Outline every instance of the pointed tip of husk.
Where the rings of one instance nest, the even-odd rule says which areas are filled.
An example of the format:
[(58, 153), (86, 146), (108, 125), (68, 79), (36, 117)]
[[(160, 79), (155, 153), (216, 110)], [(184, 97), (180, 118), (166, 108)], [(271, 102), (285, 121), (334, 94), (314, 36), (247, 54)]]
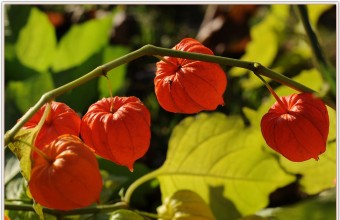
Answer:
[(134, 171), (133, 165), (128, 165), (127, 167), (131, 173), (132, 172)]

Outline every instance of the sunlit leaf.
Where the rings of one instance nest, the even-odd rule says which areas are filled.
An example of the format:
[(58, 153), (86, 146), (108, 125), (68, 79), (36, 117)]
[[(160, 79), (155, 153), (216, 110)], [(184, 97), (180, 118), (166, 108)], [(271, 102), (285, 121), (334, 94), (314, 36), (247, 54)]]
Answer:
[(321, 15), (327, 10), (336, 5), (332, 4), (308, 4), (307, 6), (309, 19), (311, 24), (313, 28), (315, 28), (317, 27), (317, 23), (320, 16)]
[(25, 80), (19, 81), (11, 81), (7, 84), (6, 93), (6, 98), (14, 100), (15, 103), (22, 113), (24, 113), (37, 102), (44, 93), (53, 89), (54, 88), (51, 76), (49, 73), (43, 73), (41, 74), (36, 74), (30, 77)]
[(219, 113), (207, 114), (202, 113), (194, 117), (188, 117), (175, 127), (170, 140), (166, 161), (160, 169), (160, 173), (159, 177), (163, 199), (169, 196), (179, 189), (189, 189), (199, 193), (202, 198), (210, 205), (217, 219), (223, 219), (227, 216), (232, 219), (244, 215), (250, 214), (265, 207), (268, 203), (268, 195), (276, 189), (292, 182), (295, 178), (284, 172), (274, 158), (262, 150), (261, 141), (261, 136), (255, 135), (252, 129), (244, 127), (242, 119), (239, 116), (229, 117)]
[[(329, 142), (326, 149), (326, 152), (319, 157), (319, 162), (312, 159), (304, 162), (296, 163), (289, 161), (280, 155), (280, 162), (285, 169), (291, 173), (303, 175), (299, 182), (302, 187), (302, 190), (309, 194), (314, 194), (334, 186), (334, 180), (336, 177), (336, 145), (334, 141), (336, 137), (336, 112), (327, 106), (330, 123), (330, 130), (328, 138)], [(292, 79), (303, 84), (316, 91), (320, 90), (322, 86), (322, 78), (320, 73), (315, 69), (312, 69), (303, 71)], [(257, 111), (245, 108), (244, 112), (247, 117), (254, 128), (257, 127), (258, 135), (262, 136), (260, 130), (260, 122), (263, 115), (268, 112), (270, 106), (274, 104), (275, 100), (272, 96), (269, 96), (268, 100), (262, 104)], [(283, 85), (279, 87), (274, 91), (280, 96), (285, 96), (294, 93), (300, 93), (295, 90)], [(275, 154), (278, 154), (268, 147), (267, 146), (266, 150)], [(262, 139), (262, 144), (267, 145), (264, 143)]]
[(112, 16), (111, 14), (102, 18), (90, 20), (84, 23), (80, 24), (73, 25), (69, 31), (63, 36), (57, 48), (56, 55), (52, 67), (54, 72), (57, 72), (71, 68), (81, 64), (93, 55), (101, 50), (108, 42), (110, 30), (112, 26)]
[(13, 152), (20, 162), (20, 166), (22, 174), (26, 181), (30, 181), (31, 169), (31, 151), (32, 146), (34, 146), (35, 139), (44, 123), (46, 118), (49, 113), (50, 109), (51, 108), (47, 107), (44, 112), (44, 113), (37, 126), (34, 127), (29, 129), (21, 129), (16, 133), (12, 139), (12, 140), (8, 145), (9, 149)]
[[(117, 67), (110, 71), (107, 75), (109, 79), (112, 91), (112, 95), (114, 95), (124, 86), (126, 71), (126, 64)], [(120, 46), (109, 46), (111, 47), (106, 47), (103, 52), (104, 52), (103, 57), (103, 63), (106, 63), (127, 54), (130, 50), (126, 47)], [(110, 93), (107, 79), (104, 77), (100, 77), (98, 83), (99, 83), (99, 87), (100, 97), (106, 97), (110, 96)]]
[[(31, 175), (31, 166), (32, 162), (31, 159), (31, 155), (32, 147), (34, 147), (34, 143), (37, 136), (44, 123), (47, 116), (50, 112), (50, 105), (47, 105), (43, 115), (40, 120), (37, 126), (29, 129), (20, 129), (14, 136), (8, 146), (10, 149), (16, 156), (19, 159), (20, 163), (21, 172), (27, 183), (29, 182)], [(44, 216), (42, 208), (38, 203), (34, 203), (33, 208), (39, 217), (39, 219), (44, 220)], [(32, 198), (28, 188), (27, 190), (27, 195)]]
[[(241, 58), (241, 60), (257, 62), (265, 66), (270, 66), (276, 56), (279, 46), (278, 42), (278, 38), (280, 33), (283, 29), (285, 20), (289, 14), (289, 5), (272, 5), (270, 11), (262, 21), (252, 27), (250, 31), (251, 40), (248, 44), (246, 48), (245, 54)], [(229, 74), (232, 76), (239, 76), (244, 74), (249, 71), (239, 68), (232, 68)], [(251, 87), (246, 83), (245, 82), (245, 86)]]
[(24, 143), (33, 144), (35, 137), (39, 131), (39, 129), (37, 128), (33, 128), (31, 129), (22, 129), (15, 135), (14, 139), (19, 139), (24, 142), (22, 142), (16, 141), (9, 144), (8, 146), (12, 152), (16, 155), (20, 162), (21, 172), (23, 176), (27, 181), (30, 179), (31, 169), (31, 157), (30, 159), (31, 151), (31, 147)]
[(302, 175), (301, 180), (300, 178), (299, 182), (302, 187), (302, 190), (308, 194), (316, 194), (328, 188), (335, 187), (336, 181), (336, 142), (332, 142), (327, 145), (327, 149), (325, 153), (321, 154), (318, 161), (313, 160), (313, 159), (299, 163), (295, 163), (288, 160), (282, 157), (280, 159), (281, 163), (285, 169), (290, 172)]
[(17, 41), (15, 46), (15, 50), (18, 58), (23, 64), (38, 71), (42, 72), (47, 70), (53, 60), (56, 43), (56, 39), (54, 27), (50, 22), (46, 14), (40, 11), (36, 8), (32, 8), (30, 14), (29, 19), (25, 27), (21, 30)]
[(44, 220), (45, 218), (44, 219), (43, 209), (41, 205), (37, 203), (34, 203), (33, 206), (33, 208), (39, 217), (40, 220)]
[(179, 190), (169, 197), (165, 199), (162, 205), (157, 208), (157, 212), (160, 220), (165, 220), (169, 219), (176, 220), (195, 220), (193, 219), (215, 220), (215, 219), (210, 208), (207, 204), (196, 192), (189, 190)]

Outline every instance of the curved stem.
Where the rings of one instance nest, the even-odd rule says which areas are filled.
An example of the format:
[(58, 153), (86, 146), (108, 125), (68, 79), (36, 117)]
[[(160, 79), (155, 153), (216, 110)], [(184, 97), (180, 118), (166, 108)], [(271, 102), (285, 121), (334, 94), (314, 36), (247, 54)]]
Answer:
[[(152, 55), (170, 56), (190, 59), (203, 61), (217, 63), (223, 65), (237, 67), (247, 69), (253, 72), (266, 77), (270, 78), (275, 81), (285, 85), (296, 90), (300, 92), (306, 92), (310, 93), (319, 94), (317, 92), (304, 85), (297, 82), (281, 74), (279, 74), (265, 67), (259, 63), (255, 62), (243, 61), (235, 59), (218, 56), (197, 53), (187, 52), (158, 47), (150, 45), (145, 46)], [(325, 103), (327, 105), (335, 110), (336, 109), (336, 105), (333, 100), (328, 97), (320, 97)]]
[[(44, 94), (36, 104), (24, 114), (20, 121), (16, 124), (8, 131), (6, 133), (4, 137), (4, 142), (5, 146), (12, 141), (13, 137), (20, 129), (39, 109), (44, 104), (58, 96), (63, 94), (70, 90), (83, 84), (97, 77), (104, 75), (109, 71), (116, 67), (129, 62), (145, 55), (155, 56), (169, 56), (203, 61), (216, 63), (224, 65), (237, 67), (246, 69), (267, 77), (301, 92), (317, 93), (315, 91), (289, 78), (275, 72), (265, 67), (258, 63), (238, 60), (219, 56), (196, 53), (180, 51), (176, 50), (158, 47), (151, 45), (146, 45), (134, 51), (119, 58), (96, 68), (92, 71), (81, 77), (69, 83), (48, 92)], [(332, 100), (326, 97), (322, 97), (323, 101), (329, 106), (334, 109), (336, 109), (335, 104)]]
[(58, 96), (63, 94), (95, 78), (103, 75), (105, 76), (109, 70), (138, 58), (146, 54), (144, 53), (146, 52), (144, 47), (139, 49), (117, 59), (96, 68), (90, 72), (79, 78), (55, 89), (43, 94), (39, 101), (31, 108), (26, 112), (19, 122), (14, 125), (10, 130), (5, 133), (4, 138), (4, 143), (6, 147), (12, 140), (14, 136), (29, 119), (46, 103), (51, 100)]
[[(43, 212), (49, 214), (58, 216), (75, 215), (88, 214), (92, 214), (110, 212), (114, 211), (119, 209), (128, 208), (127, 204), (125, 203), (119, 202), (121, 203), (117, 203), (109, 205), (99, 205), (91, 207), (81, 208), (83, 209), (76, 209), (68, 211), (63, 211), (52, 209), (47, 208), (43, 208)], [(14, 204), (6, 202), (5, 203), (5, 209), (8, 210), (29, 211), (35, 212), (34, 211), (33, 206), (30, 204)]]
[(158, 169), (153, 171), (141, 177), (131, 184), (128, 188), (123, 199), (127, 204), (129, 204), (131, 200), (131, 197), (133, 193), (138, 187), (144, 183), (153, 179), (157, 177), (161, 172), (161, 168)]
[(279, 74), (265, 67), (258, 63), (254, 63), (255, 68), (251, 70), (256, 74), (264, 76), (270, 78), (275, 81), (287, 86), (297, 91), (301, 92), (312, 93), (321, 98), (324, 102), (327, 105), (333, 109), (336, 110), (336, 105), (334, 101), (330, 98), (326, 96), (321, 96), (319, 93), (312, 89), (289, 78), (281, 74)]

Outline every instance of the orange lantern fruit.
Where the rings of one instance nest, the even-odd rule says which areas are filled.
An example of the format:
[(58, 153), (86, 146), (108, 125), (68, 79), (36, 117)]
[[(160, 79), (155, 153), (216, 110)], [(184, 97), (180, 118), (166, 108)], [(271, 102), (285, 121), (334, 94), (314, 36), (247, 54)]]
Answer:
[(151, 135), (150, 126), (151, 121), (149, 111), (145, 106), (138, 98), (133, 96), (129, 97), (117, 97), (104, 98), (93, 104), (89, 108), (87, 113), (83, 116), (81, 126), (81, 136), (85, 143), (94, 150), (97, 155), (121, 165), (128, 167), (132, 172), (134, 162), (145, 154), (149, 148)]
[[(59, 136), (63, 134), (71, 134), (79, 137), (80, 129), (81, 119), (79, 115), (72, 109), (64, 103), (52, 101), (51, 104), (51, 110), (46, 119), (43, 125), (36, 138), (34, 145), (40, 149), (41, 149)], [(46, 104), (41, 107), (31, 119), (24, 124), (23, 128), (32, 128), (36, 126), (39, 122), (42, 117), (46, 107)]]
[[(188, 113), (186, 114), (196, 113), (205, 110), (215, 110), (218, 105), (224, 105), (223, 95), (226, 89), (227, 83), (227, 79), (225, 74), (219, 64), (181, 58), (169, 57), (164, 57), (164, 60), (157, 62), (156, 67), (157, 67), (156, 76), (154, 80), (155, 88), (155, 92), (159, 103), (166, 111), (177, 113)], [(173, 48), (175, 50), (213, 55), (213, 52), (196, 40), (191, 38), (185, 38)]]
[(57, 138), (48, 145), (42, 149), (43, 156), (38, 156), (32, 165), (31, 176), (28, 186), (32, 196), (38, 203), (46, 207), (61, 210), (70, 210), (85, 207), (99, 200), (100, 194), (102, 187), (102, 180), (97, 160), (93, 151), (88, 147), (76, 136), (65, 134)]
[(274, 150), (281, 154), (288, 159), (295, 162), (301, 162), (313, 158), (318, 160), (318, 156), (326, 150), (326, 144), (329, 131), (329, 119), (327, 109), (323, 102), (309, 93), (302, 93), (300, 94), (295, 94), (283, 97), (280, 98), (281, 102), (276, 102), (263, 117), (261, 121), (261, 130), (266, 143)]

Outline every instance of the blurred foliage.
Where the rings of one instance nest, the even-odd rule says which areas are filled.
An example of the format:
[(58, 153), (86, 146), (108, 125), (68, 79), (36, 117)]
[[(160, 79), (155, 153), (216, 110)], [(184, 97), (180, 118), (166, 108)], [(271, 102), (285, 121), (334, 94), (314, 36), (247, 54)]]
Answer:
[[(165, 175), (136, 189), (131, 205), (145, 211), (154, 212), (161, 203), (161, 199), (181, 188), (188, 188), (200, 194), (210, 206), (218, 219), (227, 214), (231, 220), (249, 214), (243, 219), (266, 219), (270, 217), (283, 219), (313, 219), (332, 219), (335, 214), (335, 202), (321, 199), (317, 195), (324, 190), (334, 187), (336, 164), (335, 150), (336, 126), (336, 112), (329, 109), (331, 126), (327, 151), (318, 161), (308, 161), (298, 164), (287, 161), (269, 149), (262, 138), (259, 128), (259, 120), (274, 102), (266, 89), (253, 74), (241, 69), (224, 66), (228, 77), (228, 86), (224, 96), (226, 104), (218, 108), (216, 113), (203, 113), (189, 117), (164, 111), (159, 105), (155, 96), (153, 82), (156, 57), (143, 57), (111, 70), (108, 75), (113, 95), (128, 96), (134, 95), (140, 98), (150, 110), (152, 117), (152, 137), (149, 151), (136, 165), (134, 173), (103, 159), (98, 159), (105, 183), (100, 201), (108, 205), (120, 200), (119, 193), (122, 188), (126, 189), (133, 181), (159, 167)], [(78, 78), (102, 64), (126, 54), (147, 44), (170, 48), (186, 37), (196, 38), (214, 51), (216, 55), (258, 62), (319, 91), (324, 87), (323, 79), (296, 11), (291, 5), (71, 5), (11, 5), (5, 4), (5, 46), (4, 68), (5, 72), (5, 130), (10, 129), (23, 114), (46, 92)], [(336, 5), (308, 5), (312, 27), (316, 32), (329, 64), (336, 66)], [(87, 111), (88, 107), (99, 99), (110, 95), (108, 81), (105, 77), (100, 77), (60, 96), (55, 99), (65, 103), (82, 115)], [(31, 202), (25, 193), (25, 185), (11, 151), (6, 150), (5, 183), (5, 198), (24, 204)], [(38, 219), (33, 212), (7, 211), (10, 219)], [(73, 216), (64, 219), (110, 219), (108, 214)], [(268, 80), (280, 95), (296, 92), (275, 82)], [(272, 215), (251, 215), (265, 207), (281, 207)], [(52, 216), (46, 215), (46, 219), (56, 219)], [(313, 218), (308, 215), (318, 212)], [(267, 178), (270, 182), (260, 182)]]

